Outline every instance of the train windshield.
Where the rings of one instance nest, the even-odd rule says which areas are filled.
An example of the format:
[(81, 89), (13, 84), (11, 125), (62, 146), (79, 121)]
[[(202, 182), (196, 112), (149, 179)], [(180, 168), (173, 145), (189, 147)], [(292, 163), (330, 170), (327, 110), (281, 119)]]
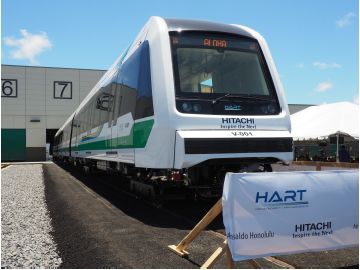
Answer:
[(171, 41), (174, 73), (177, 98), (197, 98), (210, 100), (214, 103), (228, 101), (250, 100), (259, 102), (270, 101), (278, 103), (271, 77), (257, 41), (252, 39), (229, 36), (224, 35), (189, 33), (174, 33), (169, 36)]

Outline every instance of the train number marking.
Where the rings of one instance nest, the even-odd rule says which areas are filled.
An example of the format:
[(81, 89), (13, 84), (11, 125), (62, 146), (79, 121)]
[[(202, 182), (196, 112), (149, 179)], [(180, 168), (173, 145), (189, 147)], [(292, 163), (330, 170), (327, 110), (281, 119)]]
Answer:
[(236, 137), (238, 136), (242, 137), (246, 137), (253, 136), (252, 132), (245, 132), (235, 131), (230, 133), (232, 134), (232, 135)]
[(72, 82), (62, 81), (54, 81), (54, 99), (72, 99)]
[(15, 79), (2, 79), (1, 90), (1, 96), (3, 97), (7, 97), (16, 98), (17, 96), (17, 80)]

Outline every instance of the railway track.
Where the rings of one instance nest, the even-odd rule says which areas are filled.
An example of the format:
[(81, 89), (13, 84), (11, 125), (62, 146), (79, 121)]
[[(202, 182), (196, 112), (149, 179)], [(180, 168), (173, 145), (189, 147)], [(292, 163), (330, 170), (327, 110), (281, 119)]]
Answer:
[[(78, 168), (62, 164), (58, 164), (64, 169), (90, 189), (106, 199), (112, 204), (116, 205), (117, 203), (116, 198), (125, 196), (134, 200), (141, 201), (141, 203), (153, 208), (166, 214), (181, 220), (189, 230), (194, 227), (214, 204), (217, 201), (213, 199), (205, 200), (191, 201), (187, 200), (167, 201), (162, 203), (151, 201), (130, 192), (130, 187), (126, 183), (126, 181), (119, 181), (119, 176), (113, 176), (100, 172), (86, 175)], [(288, 262), (276, 257), (265, 257), (260, 260), (251, 260), (250, 263), (254, 268), (262, 268), (263, 260), (273, 265), (272, 268), (296, 269), (297, 268)], [(207, 227), (207, 232), (222, 240), (226, 239), (224, 226), (223, 225), (221, 215), (220, 215)], [(168, 243), (172, 245), (177, 243)], [(269, 266), (265, 266), (265, 268), (269, 268)]]

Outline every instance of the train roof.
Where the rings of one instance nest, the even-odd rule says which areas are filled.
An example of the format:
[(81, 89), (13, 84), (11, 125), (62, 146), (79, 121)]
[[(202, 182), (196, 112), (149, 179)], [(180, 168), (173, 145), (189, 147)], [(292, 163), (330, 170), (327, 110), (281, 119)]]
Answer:
[(168, 27), (169, 31), (204, 31), (215, 32), (228, 33), (245, 36), (247, 37), (254, 38), (254, 37), (251, 33), (240, 27), (235, 25), (228, 24), (208, 21), (199, 20), (179, 19), (168, 18), (164, 18), (165, 21)]

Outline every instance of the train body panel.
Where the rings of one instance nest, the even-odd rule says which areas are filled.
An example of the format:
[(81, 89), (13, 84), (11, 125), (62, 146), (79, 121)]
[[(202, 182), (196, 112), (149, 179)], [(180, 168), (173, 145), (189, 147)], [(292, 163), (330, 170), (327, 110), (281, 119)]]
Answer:
[(55, 138), (54, 157), (85, 161), (102, 161), (131, 164), (136, 168), (179, 170), (199, 166), (205, 162), (214, 161), (217, 165), (228, 162), (237, 163), (248, 162), (269, 163), (291, 160), (293, 155), (289, 112), (282, 86), (267, 44), (260, 34), (244, 26), (219, 24), (207, 22), (164, 19), (159, 17), (151, 17), (134, 41), (125, 52), (114, 64), (60, 129)]

